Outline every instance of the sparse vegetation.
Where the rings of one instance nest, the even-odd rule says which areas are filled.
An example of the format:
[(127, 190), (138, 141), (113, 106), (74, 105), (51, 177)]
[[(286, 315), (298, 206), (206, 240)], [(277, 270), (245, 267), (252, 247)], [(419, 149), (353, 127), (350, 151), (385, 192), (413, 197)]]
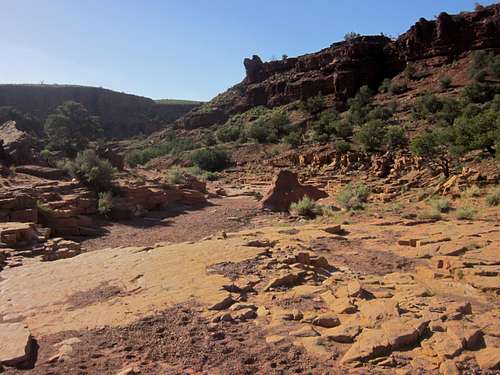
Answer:
[(500, 188), (496, 188), (491, 191), (491, 192), (487, 194), (486, 198), (486, 202), (488, 206), (493, 207), (495, 207), (499, 205), (500, 203)]
[(372, 152), (380, 150), (384, 142), (384, 138), (386, 134), (386, 130), (384, 124), (381, 120), (370, 120), (355, 131), (354, 138), (355, 141), (360, 144), (363, 149), (368, 152)]
[(416, 69), (414, 65), (410, 63), (406, 66), (406, 67), (403, 73), (406, 79), (411, 80), (413, 80), (417, 78), (416, 73)]
[(241, 127), (239, 126), (225, 126), (217, 130), (216, 135), (217, 139), (221, 142), (232, 142), (236, 141), (240, 138), (241, 134)]
[(113, 205), (113, 194), (110, 192), (100, 192), (98, 196), (98, 211), (101, 215), (105, 215), (112, 211)]
[(103, 192), (111, 191), (113, 187), (113, 183), (112, 182), (115, 174), (115, 170), (109, 161), (98, 157), (94, 150), (89, 149), (78, 153), (76, 158), (72, 161), (70, 160), (64, 163), (64, 168), (72, 177), (77, 179), (90, 188), (98, 193)]
[(412, 153), (423, 158), (429, 163), (438, 167), (444, 175), (445, 177), (449, 177), (450, 173), (450, 166), (452, 159), (449, 148), (449, 132), (437, 129), (432, 131), (427, 131), (417, 136), (411, 141), (410, 146)]
[(130, 166), (134, 167), (138, 165), (143, 165), (155, 158), (167, 155), (178, 155), (186, 151), (194, 149), (197, 145), (190, 138), (178, 138), (172, 135), (166, 138), (163, 142), (157, 145), (131, 151), (126, 157), (126, 161)]
[(191, 159), (194, 164), (203, 170), (213, 172), (221, 171), (227, 167), (230, 163), (229, 157), (226, 151), (222, 149), (218, 148), (204, 148), (193, 151), (191, 155)]
[(448, 76), (442, 76), (440, 79), (440, 85), (442, 89), (446, 90), (450, 88), (452, 83), (452, 79)]
[(313, 114), (315, 114), (323, 110), (326, 106), (324, 96), (320, 93), (317, 95), (309, 98), (304, 102), (302, 102), (303, 110), (308, 113)]
[(290, 205), (290, 212), (299, 216), (306, 217), (304, 218), (312, 219), (318, 216), (322, 215), (322, 207), (316, 202), (308, 196), (304, 196), (301, 200)]
[(351, 184), (347, 184), (339, 191), (336, 197), (336, 200), (341, 207), (348, 211), (351, 210), (359, 210), (364, 208), (364, 203), (366, 203), (370, 193), (370, 188), (366, 185), (362, 184), (355, 186)]
[(403, 128), (399, 126), (388, 126), (384, 136), (384, 143), (387, 149), (390, 150), (404, 148), (408, 146), (408, 139)]
[(408, 87), (406, 83), (401, 83), (393, 82), (389, 87), (388, 91), (392, 94), (394, 95), (398, 95), (406, 92), (407, 90), (408, 92)]
[(451, 205), (448, 199), (440, 198), (438, 199), (434, 199), (429, 202), (430, 206), (436, 211), (440, 213), (446, 213), (450, 211), (451, 209)]
[(172, 184), (183, 184), (185, 181), (185, 176), (183, 170), (177, 167), (173, 167), (168, 170), (167, 175), (167, 181)]
[(474, 217), (476, 213), (474, 209), (468, 206), (462, 206), (456, 210), (456, 218), (460, 220), (472, 220)]
[(421, 220), (441, 220), (442, 218), (441, 213), (438, 211), (434, 209), (429, 209), (431, 210), (426, 210), (419, 213), (418, 212), (417, 218)]

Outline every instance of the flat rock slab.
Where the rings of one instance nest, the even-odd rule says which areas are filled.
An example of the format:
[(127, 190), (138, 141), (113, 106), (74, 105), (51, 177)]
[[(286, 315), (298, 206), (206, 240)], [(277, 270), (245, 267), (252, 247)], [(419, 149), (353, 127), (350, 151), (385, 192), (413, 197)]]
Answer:
[(27, 326), (22, 323), (6, 323), (4, 324), (0, 324), (0, 363), (9, 366), (13, 366), (28, 360), (31, 353), (31, 348), (32, 338)]

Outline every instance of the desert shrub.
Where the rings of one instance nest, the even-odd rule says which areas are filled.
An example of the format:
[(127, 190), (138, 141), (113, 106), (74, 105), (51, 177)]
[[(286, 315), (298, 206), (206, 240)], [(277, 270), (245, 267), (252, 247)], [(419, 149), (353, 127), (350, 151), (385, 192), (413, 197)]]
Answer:
[(416, 69), (414, 65), (412, 64), (408, 64), (405, 69), (403, 73), (406, 79), (411, 80), (413, 80), (417, 78), (416, 75)]
[(406, 83), (399, 83), (395, 82), (391, 84), (389, 88), (389, 92), (394, 95), (398, 95), (406, 92), (407, 90), (408, 92), (408, 87)]
[(445, 213), (450, 211), (451, 210), (451, 206), (450, 202), (446, 199), (442, 198), (438, 199), (434, 199), (430, 201), (429, 202), (430, 206), (436, 211), (441, 213)]
[(48, 161), (50, 158), (51, 154), (50, 150), (46, 149), (44, 149), (40, 151), (40, 156), (43, 160)]
[(413, 111), (413, 116), (418, 119), (422, 119), (443, 124), (450, 124), (460, 115), (461, 105), (458, 101), (446, 98), (439, 98), (433, 94), (427, 93), (417, 98)]
[(474, 82), (464, 87), (463, 92), (462, 90), (462, 95), (464, 99), (467, 103), (484, 103), (488, 101), (492, 100), (495, 94), (495, 88), (487, 85), (478, 83), (479, 82)]
[(347, 184), (339, 191), (336, 197), (338, 204), (346, 210), (356, 210), (364, 208), (364, 203), (366, 203), (370, 193), (369, 187), (363, 184), (355, 186), (351, 184)]
[(356, 95), (348, 100), (349, 111), (348, 112), (348, 121), (354, 124), (359, 125), (363, 124), (366, 120), (366, 118), (371, 109), (371, 104), (373, 93), (371, 89), (367, 86), (362, 86), (359, 90)]
[(408, 146), (408, 139), (403, 128), (399, 126), (389, 126), (386, 130), (384, 137), (384, 144), (388, 150), (399, 149), (404, 148)]
[(213, 146), (217, 144), (217, 140), (214, 135), (213, 133), (209, 132), (203, 138), (203, 144), (206, 146)]
[(311, 114), (315, 114), (321, 111), (325, 108), (325, 100), (322, 94), (320, 93), (317, 95), (309, 98), (305, 101), (302, 102), (303, 110)]
[(101, 192), (110, 191), (113, 187), (112, 181), (113, 181), (115, 170), (109, 161), (98, 157), (94, 150), (89, 149), (78, 153), (74, 161), (67, 161), (64, 166), (64, 168), (72, 177), (77, 179), (96, 192)]
[(193, 151), (191, 155), (191, 159), (193, 163), (203, 170), (213, 172), (221, 171), (225, 168), (230, 164), (229, 157), (226, 151), (222, 149), (218, 148), (204, 148)]
[(183, 184), (185, 181), (185, 176), (184, 171), (177, 167), (173, 167), (168, 170), (167, 175), (167, 181), (172, 184)]
[(391, 85), (392, 80), (387, 78), (383, 80), (379, 87), (378, 91), (381, 93), (388, 93), (391, 86)]
[(299, 216), (311, 219), (316, 217), (322, 215), (322, 207), (312, 199), (308, 196), (304, 196), (300, 201), (292, 203), (290, 206), (290, 212)]
[(442, 76), (440, 79), (440, 85), (442, 89), (448, 89), (450, 88), (452, 83), (452, 79), (448, 76)]
[(237, 141), (240, 137), (241, 133), (241, 129), (240, 126), (225, 126), (217, 130), (216, 135), (217, 139), (221, 142), (232, 142)]
[(368, 112), (367, 116), (367, 120), (378, 120), (376, 119), (382, 120), (386, 120), (390, 119), (393, 115), (393, 110), (388, 106), (376, 106)]
[(291, 132), (283, 138), (283, 142), (293, 147), (295, 147), (299, 146), (302, 142), (302, 137), (301, 133), (297, 131), (292, 131), (294, 132)]
[(481, 191), (479, 187), (477, 185), (473, 185), (467, 189), (463, 192), (462, 191), (461, 197), (462, 199), (466, 199), (475, 197), (479, 197), (481, 195)]
[(72, 101), (67, 101), (57, 107), (54, 112), (47, 117), (44, 126), (44, 130), (47, 136), (49, 149), (64, 151), (68, 156), (72, 157), (80, 150), (85, 149), (90, 141), (98, 138), (102, 132), (99, 118), (96, 116), (92, 116), (82, 104)]
[(111, 192), (100, 192), (98, 196), (98, 211), (101, 215), (105, 215), (109, 213), (112, 210), (113, 206), (113, 196)]
[(317, 120), (313, 121), (311, 124), (311, 128), (314, 133), (315, 140), (321, 142), (325, 142), (329, 140), (331, 136), (335, 133), (334, 123), (338, 120), (338, 115), (336, 111), (332, 110), (322, 111)]
[(54, 211), (42, 201), (41, 200), (37, 200), (36, 205), (37, 203), (37, 209), (41, 214), (49, 216), (55, 213), (54, 212)]
[(277, 136), (274, 130), (266, 124), (266, 122), (262, 120), (258, 120), (253, 123), (248, 125), (246, 133), (247, 136), (252, 139), (259, 143), (269, 143), (277, 141)]
[(472, 220), (474, 217), (476, 212), (475, 211), (475, 210), (468, 206), (463, 206), (459, 208), (458, 208), (456, 212), (456, 218), (460, 220)]
[(188, 168), (182, 169), (181, 170), (185, 176), (185, 174), (188, 174), (194, 176), (203, 181), (213, 181), (217, 180), (220, 176), (218, 172), (214, 172), (203, 170), (199, 167), (196, 165), (193, 166)]
[(423, 158), (425, 160), (432, 165), (436, 165), (441, 171), (445, 177), (449, 177), (451, 164), (453, 156), (451, 153), (449, 148), (451, 140), (450, 132), (445, 129), (433, 129), (435, 130), (425, 132), (413, 138), (410, 144), (410, 149), (412, 153)]
[(498, 206), (500, 203), (500, 188), (497, 188), (493, 190), (486, 196), (486, 202), (488, 206), (493, 207)]
[(381, 149), (384, 142), (386, 131), (384, 124), (381, 120), (371, 120), (364, 124), (359, 128), (355, 132), (354, 136), (354, 140), (367, 152), (373, 152)]
[(194, 149), (196, 145), (190, 138), (178, 138), (172, 135), (168, 137), (161, 143), (157, 145), (131, 151), (126, 155), (126, 161), (130, 166), (134, 167), (138, 165), (144, 165), (149, 161), (160, 156), (171, 155), (177, 156), (183, 152)]
[(485, 150), (494, 156), (496, 151), (495, 145), (500, 137), (500, 116), (493, 104), (476, 114), (470, 113), (461, 116), (456, 119), (453, 124), (453, 142), (454, 152), (460, 155), (473, 150)]
[(343, 153), (349, 152), (351, 149), (351, 144), (343, 140), (337, 140), (339, 141), (334, 142), (334, 147), (338, 152)]
[(441, 220), (442, 217), (440, 212), (436, 210), (432, 209), (433, 210), (427, 210), (420, 212), (417, 214), (417, 218), (421, 220)]
[(481, 81), (485, 79), (487, 75), (491, 75), (496, 78), (500, 78), (500, 58), (491, 52), (481, 51), (476, 51), (473, 55), (471, 68), (470, 73), (471, 78)]

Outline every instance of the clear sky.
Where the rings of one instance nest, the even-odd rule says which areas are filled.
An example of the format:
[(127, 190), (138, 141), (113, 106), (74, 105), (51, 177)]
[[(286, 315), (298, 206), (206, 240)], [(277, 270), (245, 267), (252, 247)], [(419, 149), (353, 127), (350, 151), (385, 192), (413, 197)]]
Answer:
[(244, 76), (243, 59), (257, 53), (264, 61), (285, 54), (292, 56), (316, 51), (342, 39), (345, 33), (353, 31), (363, 34), (386, 34), (396, 36), (404, 32), (421, 17), (431, 19), (441, 11), (452, 13), (473, 9), (474, 1), (462, 0), (221, 0), (1, 0), (1, 23), (0, 42), (2, 53), (0, 60), (0, 83), (63, 83), (99, 86), (158, 99), (171, 98), (207, 100), (241, 80)]

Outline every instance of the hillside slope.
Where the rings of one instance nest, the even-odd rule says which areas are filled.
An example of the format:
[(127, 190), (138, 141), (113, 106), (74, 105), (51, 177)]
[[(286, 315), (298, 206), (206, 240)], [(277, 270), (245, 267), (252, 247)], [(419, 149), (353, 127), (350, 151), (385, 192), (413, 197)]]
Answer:
[(366, 85), (376, 89), (384, 78), (392, 78), (404, 70), (408, 63), (433, 58), (441, 58), (440, 64), (450, 63), (461, 54), (468, 51), (500, 48), (500, 4), (495, 4), (479, 11), (452, 16), (446, 13), (441, 13), (434, 22), (422, 18), (404, 34), (394, 41), (384, 36), (364, 36), (343, 42), (335, 43), (319, 52), (279, 61), (264, 62), (257, 56), (244, 60), (246, 75), (243, 81), (199, 108), (193, 110), (177, 121), (178, 127), (190, 129), (225, 123), (231, 115), (244, 112), (256, 106), (274, 107), (309, 98), (318, 94), (331, 95), (332, 104), (341, 109), (345, 106), (347, 99), (353, 96), (361, 86)]
[[(95, 87), (63, 85), (23, 85), (5, 84), (0, 86), (0, 106), (11, 106), (22, 112), (29, 113), (38, 119), (38, 123), (40, 127), (46, 117), (60, 104), (69, 100), (80, 102), (94, 115), (98, 115), (101, 119), (105, 136), (109, 138), (116, 138), (120, 139), (130, 137), (141, 133), (148, 134), (175, 120), (197, 106), (199, 103), (158, 103), (151, 99)], [(38, 129), (33, 129), (36, 133)]]

